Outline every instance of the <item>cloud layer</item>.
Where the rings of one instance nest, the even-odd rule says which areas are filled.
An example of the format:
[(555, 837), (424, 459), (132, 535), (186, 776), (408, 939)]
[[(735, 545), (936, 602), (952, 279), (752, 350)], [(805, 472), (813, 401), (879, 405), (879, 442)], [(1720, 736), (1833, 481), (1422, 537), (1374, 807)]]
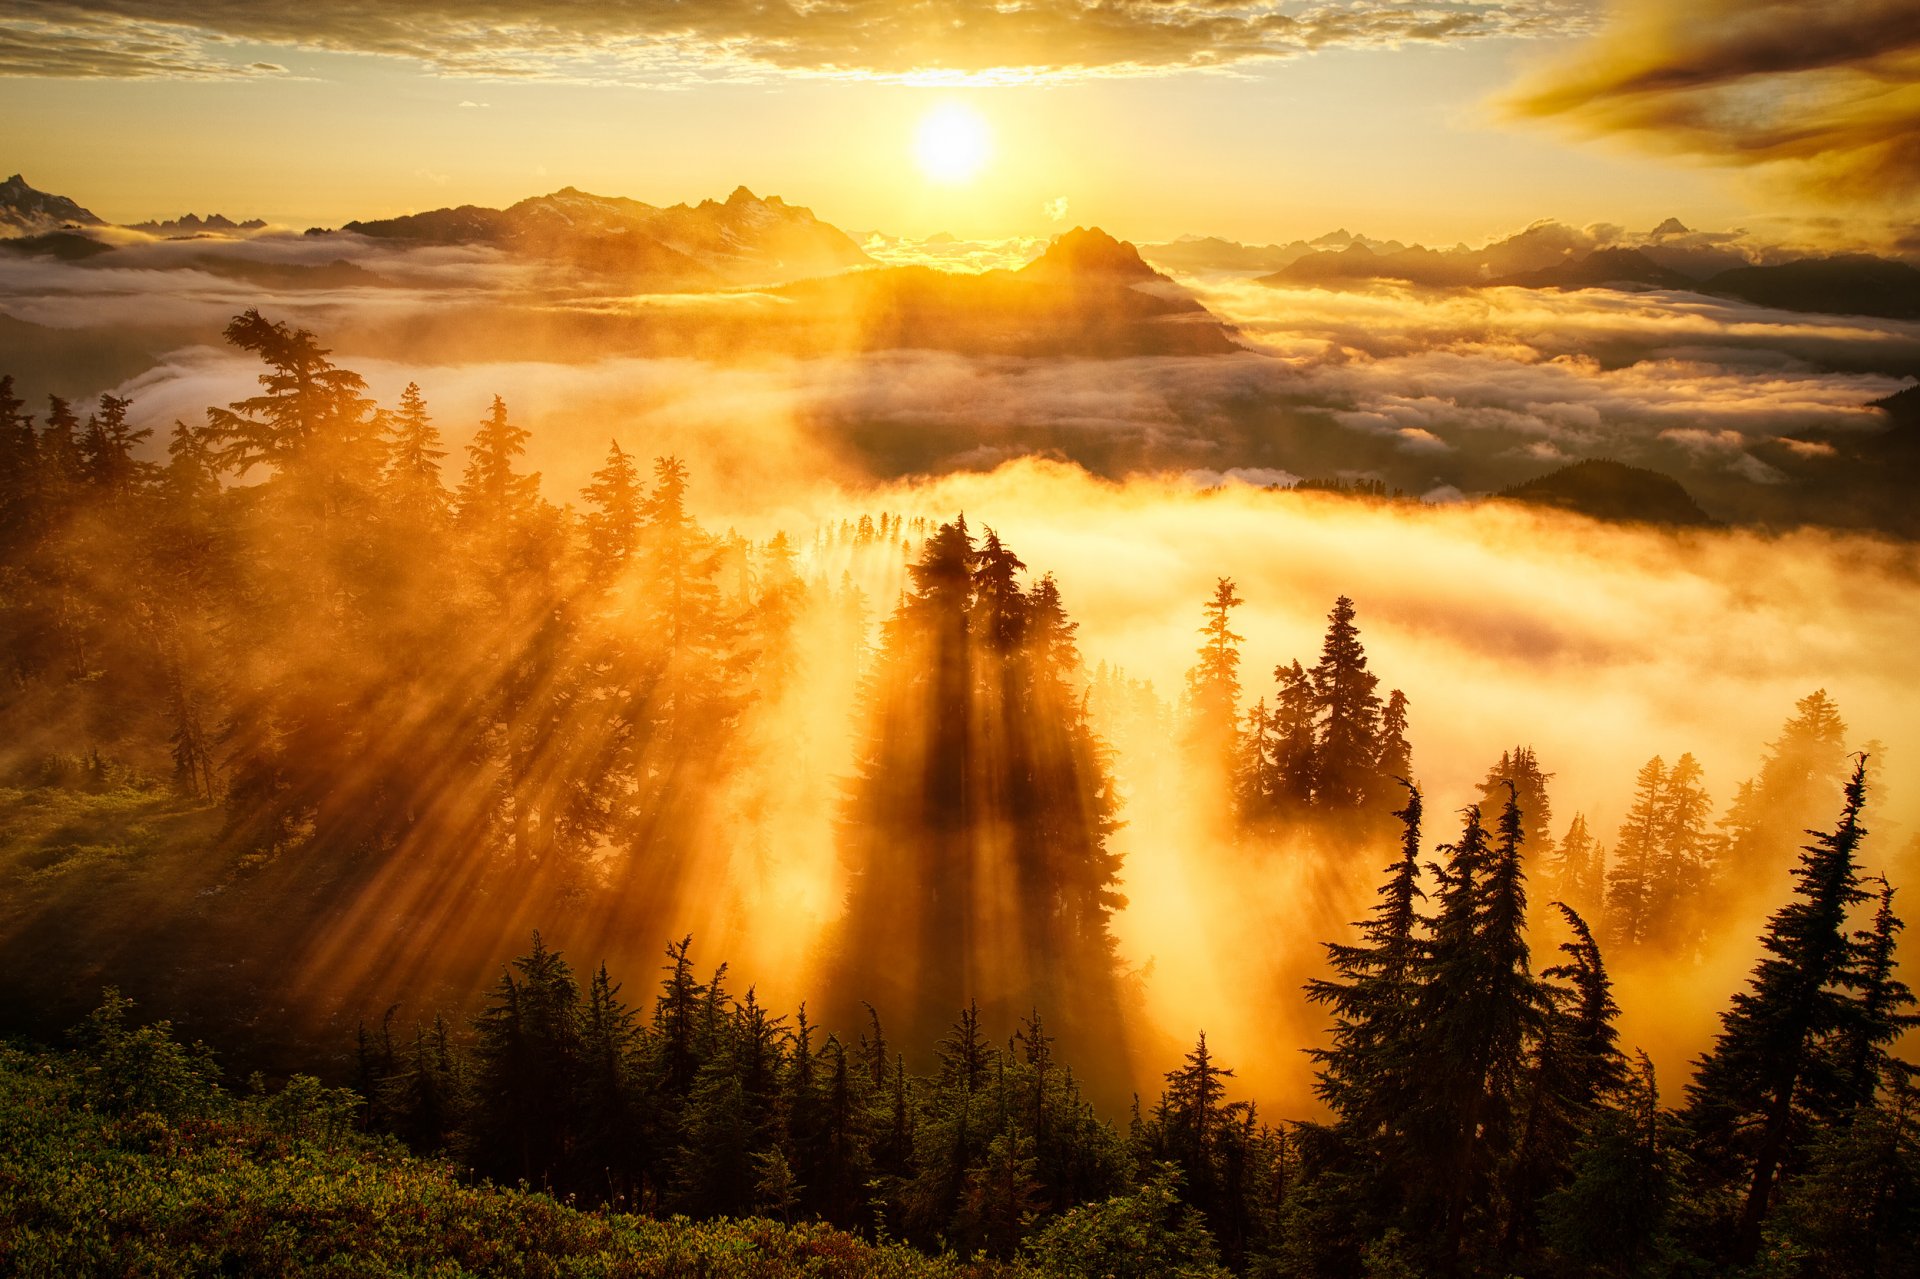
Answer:
[(284, 0), (85, 0), (17, 0), (0, 19), (0, 74), (87, 77), (198, 77), (260, 73), (231, 43), (407, 57), (452, 74), (629, 80), (781, 72), (899, 76), (1007, 74), (1132, 74), (1234, 65), (1335, 46), (1362, 47), (1506, 36), (1561, 34), (1582, 25), (1581, 0), (1369, 0), (1339, 5), (1260, 0), (1038, 0), (998, 4), (959, 0), (832, 0), (819, 4), (761, 3), (756, 0), (627, 0), (581, 5), (521, 0), (356, 0), (316, 6)]

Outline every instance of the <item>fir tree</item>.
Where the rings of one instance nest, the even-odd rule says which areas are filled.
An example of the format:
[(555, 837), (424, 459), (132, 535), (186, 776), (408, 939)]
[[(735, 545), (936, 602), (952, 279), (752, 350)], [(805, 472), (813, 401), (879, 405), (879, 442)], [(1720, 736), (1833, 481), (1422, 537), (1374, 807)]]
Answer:
[(1187, 672), (1188, 741), (1201, 759), (1229, 765), (1235, 752), (1241, 687), (1238, 674), (1244, 637), (1231, 628), (1231, 611), (1243, 603), (1231, 579), (1221, 577), (1204, 609), (1203, 639), (1196, 664)]
[(1376, 774), (1380, 735), (1380, 702), (1376, 692), (1379, 678), (1367, 669), (1367, 658), (1354, 622), (1355, 607), (1351, 599), (1341, 595), (1330, 612), (1320, 660), (1310, 673), (1318, 716), (1316, 743), (1316, 803), (1334, 811), (1360, 809), (1378, 789)]
[(1842, 1109), (1845, 1095), (1830, 1048), (1858, 1014), (1846, 988), (1854, 950), (1845, 927), (1849, 911), (1869, 896), (1860, 888), (1854, 859), (1864, 834), (1865, 768), (1861, 760), (1844, 790), (1845, 802), (1836, 826), (1806, 845), (1794, 873), (1795, 899), (1774, 914), (1760, 940), (1766, 953), (1755, 967), (1748, 990), (1736, 995), (1711, 1049), (1701, 1059), (1689, 1089), (1686, 1116), (1703, 1165), (1727, 1178), (1740, 1204), (1731, 1234), (1730, 1255), (1742, 1263), (1754, 1257), (1780, 1174), (1794, 1170), (1810, 1122), (1829, 1121)]

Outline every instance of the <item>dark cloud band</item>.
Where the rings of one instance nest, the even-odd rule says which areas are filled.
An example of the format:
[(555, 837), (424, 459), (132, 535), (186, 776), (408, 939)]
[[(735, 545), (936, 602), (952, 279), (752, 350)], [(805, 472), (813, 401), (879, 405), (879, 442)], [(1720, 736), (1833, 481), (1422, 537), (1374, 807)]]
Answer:
[(1285, 0), (760, 0), (611, 0), (607, 3), (568, 3), (563, 0), (355, 0), (317, 5), (287, 0), (17, 0), (0, 13), (0, 74), (76, 77), (197, 77), (251, 73), (233, 42), (413, 58), (454, 74), (643, 80), (775, 72), (899, 76), (954, 74), (1135, 74), (1229, 66), (1335, 46), (1376, 46), (1565, 33), (1583, 24), (1586, 0), (1419, 0), (1415, 3), (1300, 4)]
[(1562, 119), (1586, 133), (1629, 136), (1654, 148), (1776, 173), (1801, 191), (1842, 205), (1869, 198), (1905, 206), (1920, 198), (1920, 7), (1911, 0), (1829, 0), (1817, 5), (1785, 0), (1622, 0), (1609, 27), (1574, 59), (1525, 88), (1512, 103), (1522, 115)]

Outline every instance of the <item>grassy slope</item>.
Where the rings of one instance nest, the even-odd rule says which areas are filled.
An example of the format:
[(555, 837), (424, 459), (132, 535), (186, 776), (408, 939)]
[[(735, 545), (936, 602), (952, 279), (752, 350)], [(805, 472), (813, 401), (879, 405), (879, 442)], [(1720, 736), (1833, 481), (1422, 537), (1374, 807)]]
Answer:
[(873, 1245), (820, 1224), (789, 1226), (762, 1220), (694, 1222), (577, 1211), (541, 1193), (465, 1183), (448, 1167), (360, 1137), (312, 1110), (289, 1112), (265, 1101), (212, 1098), (201, 1112), (167, 1118), (148, 1112), (117, 1116), (94, 1109), (74, 1059), (0, 1047), (0, 1273), (25, 1276), (176, 1275), (456, 1276), (481, 1275), (675, 1277), (895, 1276), (899, 1279), (990, 1279), (1023, 1271), (925, 1256), (905, 1247)]

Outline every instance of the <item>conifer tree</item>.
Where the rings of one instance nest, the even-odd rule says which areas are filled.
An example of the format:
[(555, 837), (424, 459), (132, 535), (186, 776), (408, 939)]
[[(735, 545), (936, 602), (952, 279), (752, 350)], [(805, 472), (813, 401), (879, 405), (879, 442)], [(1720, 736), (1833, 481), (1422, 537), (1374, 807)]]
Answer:
[(1653, 939), (1657, 896), (1663, 888), (1656, 880), (1660, 871), (1661, 841), (1667, 806), (1667, 771), (1663, 759), (1656, 755), (1639, 770), (1633, 801), (1617, 836), (1607, 880), (1606, 918), (1608, 946), (1618, 952), (1641, 946)]
[(569, 965), (534, 932), (532, 949), (504, 971), (486, 1007), (476, 1020), (475, 1100), (477, 1124), (470, 1153), (476, 1165), (496, 1176), (546, 1181), (564, 1172), (578, 1131), (576, 1101), (580, 1061), (579, 993)]
[(1243, 602), (1230, 578), (1221, 577), (1204, 609), (1203, 638), (1196, 664), (1187, 672), (1188, 742), (1201, 759), (1229, 766), (1235, 752), (1241, 687), (1238, 674), (1244, 637), (1231, 628), (1231, 612)]
[(1334, 1017), (1331, 1047), (1308, 1050), (1319, 1066), (1314, 1090), (1373, 1160), (1398, 1168), (1406, 1153), (1396, 1138), (1420, 1067), (1413, 1042), (1417, 1029), (1413, 1019), (1423, 975), (1419, 904), (1424, 895), (1419, 886), (1422, 798), (1418, 788), (1405, 781), (1407, 804), (1395, 814), (1404, 824), (1399, 856), (1390, 866), (1371, 917), (1358, 925), (1361, 944), (1326, 943), (1332, 977), (1309, 980), (1306, 989), (1310, 1001), (1328, 1006)]
[(1606, 853), (1591, 834), (1584, 814), (1576, 813), (1556, 848), (1552, 865), (1554, 885), (1562, 898), (1584, 915), (1590, 913), (1596, 918), (1603, 918), (1606, 878)]
[(1853, 1008), (1838, 1038), (1837, 1051), (1841, 1085), (1847, 1103), (1855, 1107), (1874, 1103), (1883, 1087), (1896, 1091), (1908, 1087), (1916, 1068), (1893, 1055), (1890, 1049), (1903, 1033), (1920, 1022), (1913, 1012), (1916, 997), (1897, 974), (1896, 940), (1904, 925), (1893, 910), (1894, 887), (1883, 877), (1879, 878), (1876, 907), (1870, 928), (1855, 931), (1846, 973), (1839, 980), (1852, 996)]
[(1543, 771), (1532, 746), (1520, 745), (1505, 751), (1498, 762), (1492, 766), (1480, 786), (1480, 802), (1484, 811), (1493, 811), (1501, 807), (1505, 787), (1510, 784), (1514, 788), (1521, 813), (1529, 856), (1536, 867), (1551, 868), (1554, 848), (1551, 832), (1552, 812), (1548, 786), (1554, 775)]
[[(1407, 735), (1409, 726), (1409, 698), (1398, 688), (1391, 690), (1381, 714), (1379, 742), (1374, 771), (1377, 779), (1385, 784), (1412, 776), (1411, 760), (1412, 748)], [(1382, 799), (1393, 793), (1390, 784), (1379, 787)]]
[(1316, 802), (1324, 808), (1336, 811), (1360, 809), (1379, 788), (1375, 773), (1379, 752), (1381, 707), (1377, 693), (1378, 677), (1367, 669), (1367, 658), (1355, 623), (1354, 601), (1343, 595), (1337, 599), (1329, 616), (1320, 660), (1310, 673), (1318, 716), (1316, 743)]
[(635, 561), (640, 541), (645, 498), (637, 465), (631, 455), (622, 450), (617, 440), (611, 440), (605, 465), (595, 473), (582, 494), (592, 509), (586, 519), (588, 550), (593, 574), (600, 580), (611, 579)]
[(319, 488), (307, 490), (308, 500), (319, 502), (325, 512), (339, 507), (342, 486), (363, 482), (377, 471), (377, 439), (372, 426), (365, 382), (358, 374), (334, 365), (311, 332), (266, 319), (255, 308), (233, 318), (222, 334), (231, 345), (259, 356), (269, 369), (258, 377), (264, 393), (207, 411), (208, 438), (222, 467), (244, 474), (260, 464)]
[(409, 524), (434, 526), (448, 514), (450, 498), (443, 481), (441, 460), (447, 455), (439, 430), (433, 423), (418, 383), (410, 382), (402, 391), (398, 411), (385, 417), (386, 461), (383, 479), (386, 496)]
[(1855, 857), (1864, 834), (1865, 766), (1862, 758), (1844, 789), (1844, 804), (1837, 824), (1805, 846), (1794, 874), (1795, 898), (1773, 914), (1761, 939), (1765, 953), (1754, 969), (1747, 991), (1735, 995), (1711, 1049), (1699, 1061), (1685, 1111), (1702, 1167), (1724, 1177), (1740, 1206), (1732, 1223), (1730, 1255), (1742, 1264), (1755, 1256), (1779, 1176), (1793, 1171), (1806, 1136), (1806, 1124), (1832, 1120), (1844, 1108), (1846, 1093), (1833, 1047), (1859, 1014), (1848, 989), (1855, 952), (1846, 928), (1849, 911), (1869, 896), (1859, 885)]
[(505, 401), (496, 394), (471, 443), (466, 446), (469, 460), (456, 496), (460, 518), (474, 528), (497, 532), (505, 531), (529, 519), (538, 501), (540, 474), (517, 472), (516, 460), (524, 454), (529, 432), (509, 421)]
[(151, 468), (134, 457), (134, 449), (153, 434), (149, 428), (133, 429), (126, 420), (131, 400), (106, 394), (100, 397), (97, 411), (90, 415), (79, 446), (82, 472), (88, 483), (110, 502), (125, 502), (139, 488)]
[(1320, 755), (1316, 732), (1317, 705), (1311, 676), (1297, 660), (1288, 665), (1276, 667), (1275, 676), (1278, 688), (1270, 721), (1272, 778), (1269, 788), (1275, 806), (1281, 813), (1303, 814), (1313, 806), (1320, 789)]

